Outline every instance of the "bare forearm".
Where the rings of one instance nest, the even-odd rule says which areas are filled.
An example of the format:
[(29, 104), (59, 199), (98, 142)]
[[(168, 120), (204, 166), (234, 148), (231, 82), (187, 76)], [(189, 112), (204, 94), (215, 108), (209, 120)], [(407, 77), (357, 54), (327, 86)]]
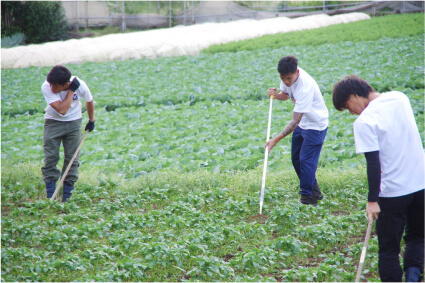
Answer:
[(273, 96), (275, 99), (280, 100), (285, 100), (289, 99), (289, 95), (288, 94), (281, 91), (278, 93), (276, 88), (274, 87), (270, 87), (268, 90), (268, 94), (271, 98)]
[(285, 128), (281, 134), (282, 138), (283, 138), (287, 136), (293, 132), (298, 126), (300, 122), (303, 115), (303, 113), (293, 112), (293, 118), (291, 121)]
[(89, 119), (90, 123), (91, 122), (95, 121), (94, 112), (94, 102), (93, 100), (89, 102), (86, 102), (86, 107)]
[(282, 92), (277, 93), (275, 96), (276, 99), (284, 101), (285, 100), (289, 99), (290, 96), (288, 94), (281, 91)]
[(72, 91), (68, 91), (67, 95), (63, 101), (57, 101), (50, 104), (56, 111), (63, 115), (64, 115), (67, 113), (71, 106), (73, 100), (74, 92)]

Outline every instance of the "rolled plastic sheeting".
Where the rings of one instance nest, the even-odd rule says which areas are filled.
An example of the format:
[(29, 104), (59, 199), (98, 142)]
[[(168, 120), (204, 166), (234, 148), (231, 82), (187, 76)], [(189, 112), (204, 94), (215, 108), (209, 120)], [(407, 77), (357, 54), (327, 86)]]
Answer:
[(292, 19), (285, 17), (279, 17), (261, 20), (242, 20), (224, 23), (207, 23), (188, 26), (179, 26), (170, 28), (118, 34), (113, 34), (92, 38), (73, 39), (69, 40), (1, 49), (1, 67), (5, 69), (12, 68), (23, 68), (33, 66), (42, 67), (68, 63), (97, 62), (103, 62), (113, 60), (125, 60), (177, 56), (187, 56), (198, 55), (201, 50), (215, 44), (220, 44), (263, 36), (264, 35), (318, 28), (336, 24), (352, 22), (371, 18), (365, 13), (351, 13), (332, 16), (321, 14), (302, 17)]

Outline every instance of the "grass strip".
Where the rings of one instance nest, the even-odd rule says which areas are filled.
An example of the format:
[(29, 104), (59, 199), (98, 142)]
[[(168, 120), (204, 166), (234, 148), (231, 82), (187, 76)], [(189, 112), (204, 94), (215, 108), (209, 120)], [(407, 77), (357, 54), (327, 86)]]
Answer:
[(337, 43), (343, 41), (350, 41), (354, 42), (376, 40), (384, 37), (397, 38), (416, 35), (424, 33), (424, 13), (417, 13), (415, 14), (401, 14), (378, 17), (366, 20), (344, 24), (340, 24), (316, 29), (276, 34), (274, 35), (267, 35), (257, 38), (217, 45), (213, 45), (203, 50), (202, 53), (211, 54), (221, 52), (232, 52), (254, 50), (265, 48), (279, 48), (285, 46), (297, 46), (306, 45), (315, 46), (327, 43)]

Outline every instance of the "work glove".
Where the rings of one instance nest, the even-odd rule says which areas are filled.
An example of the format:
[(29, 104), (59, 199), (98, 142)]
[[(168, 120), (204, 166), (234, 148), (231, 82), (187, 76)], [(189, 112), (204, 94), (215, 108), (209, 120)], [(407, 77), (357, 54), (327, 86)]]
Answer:
[(80, 83), (76, 77), (72, 80), (72, 81), (70, 85), (69, 84), (69, 89), (74, 92), (79, 88), (80, 84)]
[(89, 130), (89, 132), (93, 131), (95, 127), (95, 121), (91, 122), (89, 121), (86, 126), (85, 129), (85, 131)]

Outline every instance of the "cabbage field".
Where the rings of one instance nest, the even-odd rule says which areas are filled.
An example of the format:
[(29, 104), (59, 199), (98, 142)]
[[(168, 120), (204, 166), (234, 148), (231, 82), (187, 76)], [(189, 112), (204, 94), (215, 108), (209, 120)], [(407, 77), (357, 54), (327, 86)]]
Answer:
[[(367, 80), (379, 92), (398, 90), (408, 94), (421, 136), (424, 141), (424, 45), (423, 14), (392, 16), (394, 25), (386, 25), (389, 31), (400, 22), (412, 21), (419, 30), (416, 34), (385, 36), (385, 29), (374, 40), (361, 38), (321, 44), (286, 45), (233, 52), (207, 52), (195, 57), (177, 57), (69, 65), (72, 72), (88, 83), (95, 100), (96, 129), (86, 139), (80, 157), (80, 177), (70, 203), (46, 202), (40, 167), (43, 159), (42, 140), (45, 102), (40, 89), (50, 67), (2, 70), (1, 83), (1, 195), (2, 199), (1, 244), (2, 281), (320, 281), (353, 281), (367, 224), (365, 216), (367, 185), (363, 156), (355, 154), (352, 127), (355, 116), (334, 109), (331, 99), (332, 85), (345, 75), (356, 74)], [(258, 210), (269, 102), (267, 94), (268, 86), (279, 86), (277, 63), (280, 58), (290, 54), (297, 56), (301, 67), (312, 75), (319, 84), (330, 113), (330, 125), (319, 162), (318, 179), (325, 197), (317, 207), (301, 206), (298, 200), (298, 180), (290, 162), (290, 139), (283, 139), (270, 154), (263, 213), (270, 217), (264, 225), (248, 221)], [(293, 103), (274, 101), (271, 136), (277, 135), (291, 118)], [(362, 279), (377, 281), (377, 238), (372, 233)], [(339, 25), (348, 32), (355, 27), (354, 23)], [(308, 31), (313, 42), (315, 31)], [(84, 112), (83, 125), (88, 120)], [(373, 32), (373, 19), (369, 28)]]

